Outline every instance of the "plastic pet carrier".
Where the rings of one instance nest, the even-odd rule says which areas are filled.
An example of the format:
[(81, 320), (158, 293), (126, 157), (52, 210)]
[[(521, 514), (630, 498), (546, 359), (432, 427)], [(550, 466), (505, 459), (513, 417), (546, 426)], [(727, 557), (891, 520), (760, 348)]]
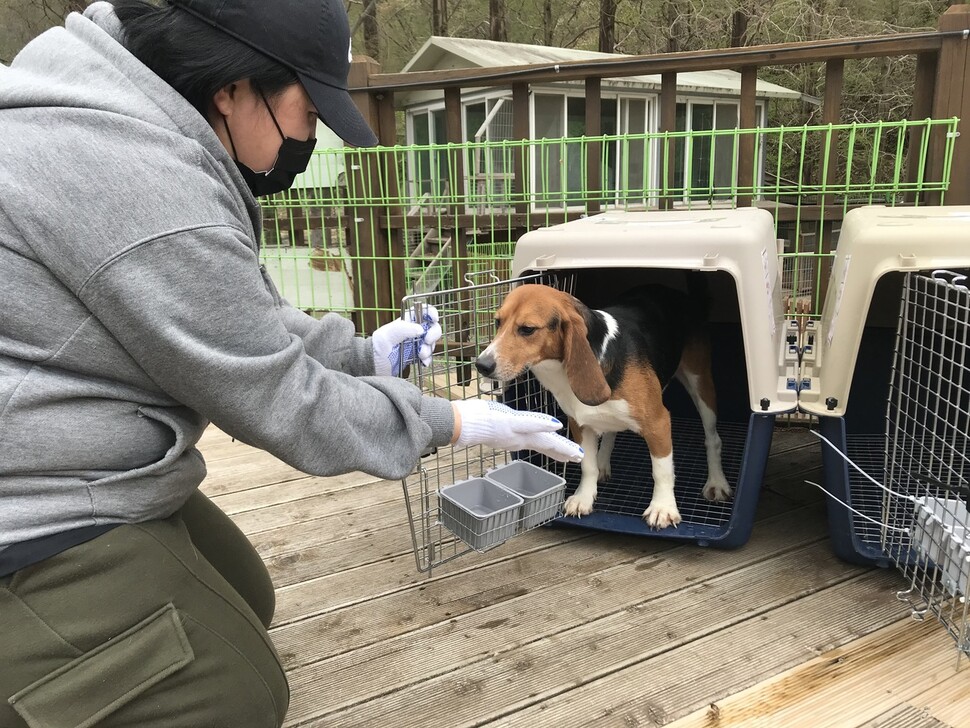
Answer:
[[(885, 540), (886, 506), (884, 486), (894, 481), (893, 461), (901, 445), (892, 433), (893, 416), (907, 407), (895, 379), (905, 361), (903, 349), (915, 311), (900, 307), (900, 300), (932, 307), (924, 292), (917, 292), (907, 274), (945, 269), (965, 273), (970, 267), (970, 207), (905, 208), (867, 207), (850, 211), (844, 219), (820, 320), (812, 325), (813, 346), (802, 373), (811, 376), (813, 386), (800, 392), (799, 409), (819, 417), (819, 431), (831, 444), (823, 444), (824, 487), (831, 496), (827, 503), (831, 540), (836, 554), (847, 561), (887, 566), (897, 559), (909, 559), (911, 552), (893, 553)], [(927, 449), (922, 463), (911, 462), (906, 470), (915, 478), (934, 476), (933, 457)], [(904, 395), (921, 407), (928, 390), (918, 386)], [(933, 415), (923, 426), (925, 438), (933, 438)], [(944, 359), (941, 349), (935, 361), (942, 366)], [(936, 334), (927, 328), (923, 338)]]
[[(611, 479), (599, 484), (593, 512), (581, 518), (557, 517), (558, 524), (639, 535), (664, 537), (729, 548), (744, 544), (750, 536), (776, 415), (795, 410), (798, 392), (788, 372), (774, 221), (766, 210), (747, 209), (659, 212), (611, 212), (526, 233), (516, 245), (511, 280), (479, 279), (464, 288), (407, 297), (405, 307), (436, 306), (445, 334), (443, 349), (430, 367), (411, 374), (427, 393), (452, 398), (491, 397), (518, 409), (546, 411), (567, 421), (552, 397), (529, 375), (501, 388), (476, 373), (473, 362), (491, 341), (495, 314), (508, 292), (521, 282), (541, 282), (571, 293), (592, 309), (608, 306), (624, 291), (647, 282), (685, 290), (688, 274), (703, 274), (710, 299), (710, 332), (723, 470), (734, 492), (730, 500), (714, 503), (701, 496), (708, 472), (702, 422), (689, 396), (676, 380), (667, 387), (663, 398), (672, 415), (673, 452), (680, 525), (652, 530), (641, 517), (652, 495), (651, 460), (643, 438), (631, 432), (619, 433), (613, 450)], [(478, 540), (442, 517), (443, 499), (449, 485), (476, 478), (496, 477), (494, 468), (518, 459), (542, 469), (528, 489), (541, 490), (540, 483), (560, 476), (564, 486), (535, 513), (525, 508), (515, 512), (515, 534), (560, 515), (562, 500), (576, 490), (580, 466), (563, 465), (531, 453), (504, 453), (478, 447), (458, 451), (446, 447), (424, 459), (415, 474), (404, 481), (419, 570), (426, 570), (466, 552), (494, 547), (501, 539)]]

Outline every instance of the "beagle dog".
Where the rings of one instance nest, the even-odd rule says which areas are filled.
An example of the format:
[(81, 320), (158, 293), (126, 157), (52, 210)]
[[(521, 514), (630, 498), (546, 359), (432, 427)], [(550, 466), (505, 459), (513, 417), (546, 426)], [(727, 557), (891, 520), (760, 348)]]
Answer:
[(476, 360), (476, 369), (486, 377), (506, 383), (531, 370), (542, 386), (551, 392), (569, 419), (570, 432), (585, 450), (579, 487), (565, 502), (565, 515), (581, 517), (592, 512), (598, 482), (610, 479), (610, 459), (617, 431), (633, 430), (643, 436), (650, 453), (654, 485), (651, 501), (642, 515), (650, 527), (659, 529), (677, 525), (681, 519), (675, 498), (670, 414), (662, 400), (664, 388), (674, 376), (684, 385), (700, 415), (704, 429), (709, 478), (702, 492), (708, 500), (725, 500), (733, 494), (721, 466), (721, 441), (716, 429), (716, 402), (711, 370), (709, 342), (705, 330), (707, 302), (706, 288), (699, 291), (689, 278), (690, 295), (658, 285), (639, 286), (625, 294), (615, 306), (593, 311), (573, 296), (546, 285), (526, 284), (512, 289), (496, 314), (496, 336)]

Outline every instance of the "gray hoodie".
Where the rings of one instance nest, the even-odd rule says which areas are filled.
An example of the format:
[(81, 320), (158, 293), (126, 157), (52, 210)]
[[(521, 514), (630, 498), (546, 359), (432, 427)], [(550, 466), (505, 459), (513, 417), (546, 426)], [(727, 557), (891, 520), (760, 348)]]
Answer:
[(259, 209), (230, 157), (202, 115), (119, 44), (120, 25), (109, 4), (97, 3), (29, 43), (8, 68), (0, 66), (0, 547), (81, 527), (164, 518), (181, 506), (206, 475), (205, 464), (195, 444), (209, 421), (244, 442), (260, 447), (308, 474), (327, 475), (359, 470), (394, 479), (411, 471), (424, 448), (447, 444), (454, 426), (449, 402), (426, 397), (405, 381), (375, 376), (371, 342), (355, 336), (351, 323), (333, 314), (318, 322), (282, 301), (258, 261)]

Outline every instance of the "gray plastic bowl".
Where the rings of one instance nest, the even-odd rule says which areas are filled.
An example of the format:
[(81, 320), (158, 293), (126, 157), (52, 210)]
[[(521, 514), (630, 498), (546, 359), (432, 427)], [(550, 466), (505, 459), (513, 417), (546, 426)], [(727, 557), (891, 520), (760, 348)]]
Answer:
[(440, 514), (443, 525), (474, 549), (481, 551), (501, 543), (514, 535), (523, 499), (494, 482), (485, 478), (473, 478), (439, 489)]
[(486, 477), (521, 497), (524, 502), (518, 527), (518, 531), (524, 531), (535, 527), (555, 517), (558, 513), (564, 498), (566, 479), (521, 459), (510, 463), (493, 469), (486, 473)]

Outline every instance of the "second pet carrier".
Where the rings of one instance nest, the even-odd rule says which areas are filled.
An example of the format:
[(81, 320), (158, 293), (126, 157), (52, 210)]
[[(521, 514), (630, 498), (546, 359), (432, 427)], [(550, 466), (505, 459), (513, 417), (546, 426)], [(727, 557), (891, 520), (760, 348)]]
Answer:
[(851, 210), (844, 219), (820, 320), (815, 324), (812, 354), (806, 363), (817, 378), (818, 386), (800, 394), (799, 409), (819, 417), (819, 430), (833, 445), (823, 444), (824, 484), (829, 493), (828, 508), (831, 541), (836, 554), (847, 561), (888, 566), (894, 558), (885, 548), (880, 524), (884, 522), (884, 491), (851, 465), (842, 454), (879, 482), (886, 483), (886, 468), (894, 446), (887, 436), (887, 401), (892, 409), (894, 358), (899, 356), (906, 310), (899, 307), (908, 290), (907, 274), (943, 269), (967, 272), (970, 267), (970, 207), (891, 208), (876, 206)]

